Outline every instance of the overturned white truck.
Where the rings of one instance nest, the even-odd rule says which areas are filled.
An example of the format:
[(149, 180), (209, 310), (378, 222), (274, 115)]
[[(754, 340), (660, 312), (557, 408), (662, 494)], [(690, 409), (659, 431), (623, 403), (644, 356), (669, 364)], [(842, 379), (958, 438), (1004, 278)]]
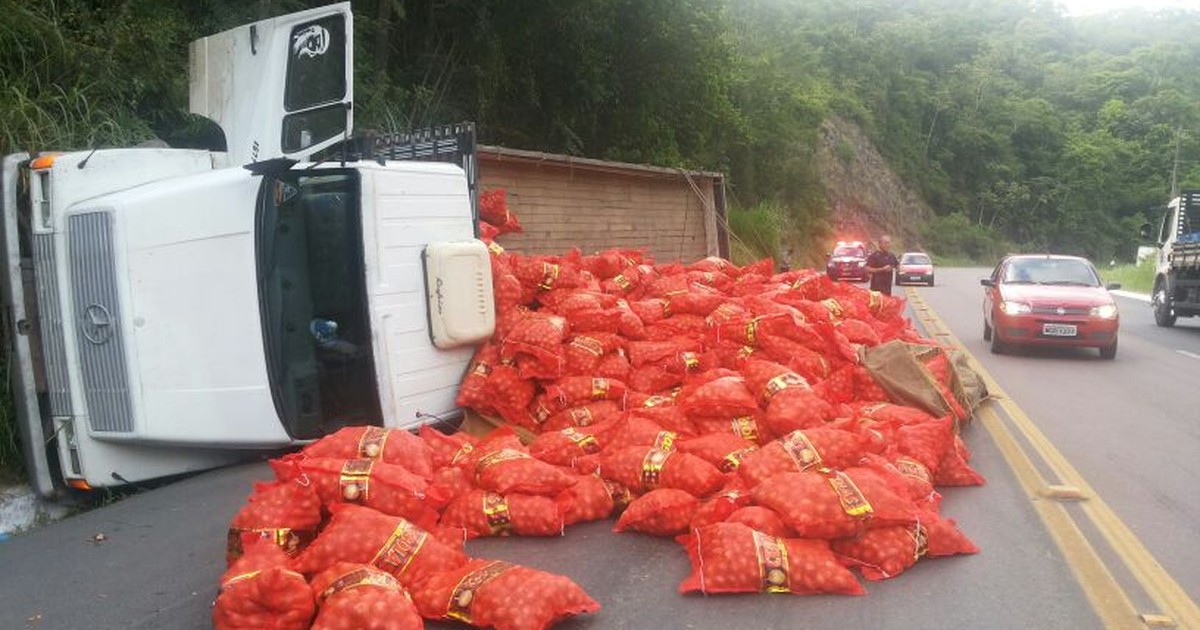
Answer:
[(349, 138), (353, 113), (352, 16), (347, 2), (243, 26), (191, 43), (191, 110), (220, 124), (228, 144), (225, 152), (152, 147), (4, 156), (2, 189), (5, 316), (21, 436), (31, 483), (44, 496), (66, 487), (99, 488), (209, 468), (243, 457), (246, 450), (288, 447), (352, 423), (409, 427), (454, 413), (456, 389), (472, 354), (471, 344), (491, 335), (494, 323), (487, 249), (476, 237), (471, 195), (463, 168), (443, 163), (332, 160), (307, 163), (311, 156)]

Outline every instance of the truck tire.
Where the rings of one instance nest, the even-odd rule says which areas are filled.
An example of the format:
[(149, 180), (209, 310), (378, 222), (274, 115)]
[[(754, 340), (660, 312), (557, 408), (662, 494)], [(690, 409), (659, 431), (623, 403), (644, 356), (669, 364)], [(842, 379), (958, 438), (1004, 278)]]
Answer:
[(1176, 315), (1172, 313), (1171, 301), (1171, 297), (1165, 286), (1165, 282), (1159, 280), (1155, 284), (1152, 296), (1152, 303), (1154, 311), (1155, 323), (1161, 327), (1173, 327), (1177, 319)]

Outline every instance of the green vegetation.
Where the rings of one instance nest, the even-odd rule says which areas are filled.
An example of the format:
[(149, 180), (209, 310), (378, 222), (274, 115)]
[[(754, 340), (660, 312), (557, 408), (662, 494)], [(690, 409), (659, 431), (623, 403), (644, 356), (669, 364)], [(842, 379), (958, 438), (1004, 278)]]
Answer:
[[(1083, 254), (1096, 261), (1133, 262), (1138, 224), (1155, 216), (1176, 181), (1180, 187), (1200, 187), (1200, 43), (1200, 12), (1134, 10), (1072, 19), (1045, 0), (653, 0), (412, 0), (355, 0), (356, 123), (360, 131), (404, 129), (474, 119), (486, 144), (727, 173), (731, 223), (747, 257), (793, 248), (795, 265), (820, 265), (834, 222), (816, 165), (821, 124), (833, 115), (859, 125), (895, 171), (933, 208), (937, 218), (922, 229), (924, 247), (940, 258), (990, 264), (1008, 250)], [(187, 41), (252, 20), (328, 3), (324, 0), (127, 0), (123, 2), (0, 0), (0, 152), (121, 146), (157, 137), (175, 146), (221, 146), (213, 127), (186, 115)], [(856, 160), (856, 148), (842, 143), (830, 148), (836, 162)], [(10, 423), (0, 421), (0, 450), (12, 442)]]
[(1110, 267), (1099, 267), (1098, 269), (1105, 283), (1120, 283), (1122, 290), (1149, 295), (1152, 291), (1155, 272), (1155, 265), (1152, 259), (1138, 264), (1117, 265)]
[(739, 251), (745, 253), (745, 259), (734, 261), (741, 264), (768, 257), (776, 257), (781, 252), (780, 237), (785, 220), (785, 215), (779, 206), (762, 205), (748, 209), (733, 209), (728, 216), (729, 226)]

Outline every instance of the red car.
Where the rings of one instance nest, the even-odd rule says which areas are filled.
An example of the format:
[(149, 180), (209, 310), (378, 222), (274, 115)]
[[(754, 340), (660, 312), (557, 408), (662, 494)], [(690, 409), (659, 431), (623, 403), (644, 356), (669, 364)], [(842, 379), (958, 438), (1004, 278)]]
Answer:
[(1115, 302), (1108, 292), (1121, 286), (1114, 283), (1105, 287), (1093, 265), (1087, 259), (1071, 256), (1043, 255), (1013, 255), (1005, 258), (997, 265), (990, 278), (980, 280), (985, 289), (983, 305), (984, 327), (984, 341), (991, 341), (991, 351), (998, 354), (1015, 345), (1043, 345), (1098, 348), (1102, 359), (1114, 359), (1118, 342), (1119, 313)]
[(908, 252), (901, 255), (895, 275), (895, 280), (897, 285), (912, 283), (920, 283), (929, 286), (934, 286), (934, 272), (932, 260), (927, 254), (920, 252)]
[(861, 241), (839, 241), (830, 255), (827, 262), (827, 276), (832, 280), (844, 280), (865, 281), (869, 278), (865, 269), (867, 254), (865, 246)]

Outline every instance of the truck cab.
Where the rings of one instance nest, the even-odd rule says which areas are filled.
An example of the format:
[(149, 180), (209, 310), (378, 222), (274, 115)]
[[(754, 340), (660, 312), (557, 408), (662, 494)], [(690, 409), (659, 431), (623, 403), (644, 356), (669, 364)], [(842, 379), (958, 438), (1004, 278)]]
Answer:
[(1185, 190), (1169, 202), (1156, 226), (1148, 224), (1142, 226), (1141, 235), (1145, 240), (1154, 239), (1156, 270), (1152, 298), (1156, 324), (1165, 327), (1174, 326), (1178, 317), (1188, 317), (1200, 315), (1200, 190)]
[(465, 173), (452, 164), (385, 161), (309, 161), (311, 156), (349, 138), (352, 121), (352, 21), (348, 2), (249, 24), (191, 44), (191, 110), (213, 118), (226, 134), (227, 151), (131, 148), (4, 156), (2, 175), (4, 301), (17, 411), (27, 470), (35, 490), (50, 497), (66, 486), (91, 490), (221, 466), (256, 452), (289, 448), (355, 423), (405, 428), (453, 415), (458, 385), (477, 341), (490, 337), (494, 323), (487, 249), (478, 239)]

